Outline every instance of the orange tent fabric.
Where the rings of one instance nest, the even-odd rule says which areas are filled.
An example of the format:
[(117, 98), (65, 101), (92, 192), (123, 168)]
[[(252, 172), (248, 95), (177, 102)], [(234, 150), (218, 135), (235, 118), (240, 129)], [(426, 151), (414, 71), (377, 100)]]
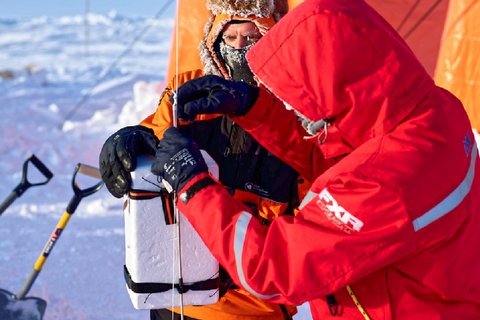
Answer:
[(435, 75), (435, 79), (438, 85), (447, 89), (453, 93), (463, 102), (474, 128), (478, 131), (480, 130), (480, 63), (479, 59), (480, 55), (480, 0), (456, 0), (450, 2), (445, 30), (442, 40), (442, 45)]
[[(415, 53), (428, 72), (433, 76), (440, 46), (440, 41), (444, 26), (445, 19), (449, 1), (429, 0), (417, 1), (419, 0), (367, 0), (365, 1), (384, 17), (403, 37)], [(288, 0), (290, 10), (304, 0)]]
[(409, 45), (429, 74), (433, 77), (437, 61), (440, 44), (445, 22), (449, 1), (437, 0), (424, 0), (420, 1), (416, 0), (365, 0), (374, 8), (394, 27)]
[[(202, 66), (199, 56), (199, 45), (204, 33), (204, 24), (208, 21), (209, 13), (206, 7), (206, 0), (179, 0), (177, 5), (178, 11), (173, 31), (172, 43), (170, 51), (169, 64), (167, 69), (166, 82), (167, 84), (177, 72), (180, 73), (201, 68)], [(177, 47), (177, 37), (178, 39), (178, 50)], [(178, 57), (178, 65), (177, 62), (177, 55)]]
[[(399, 29), (400, 34), (405, 36), (407, 42), (423, 64), (428, 72), (433, 76), (437, 60), (444, 23), (448, 6), (448, 1), (430, 0), (366, 0), (369, 4), (377, 10), (395, 29)], [(170, 60), (166, 80), (170, 81), (177, 71), (182, 72), (202, 67), (198, 54), (198, 47), (204, 32), (204, 24), (208, 21), (209, 14), (206, 8), (206, 0), (178, 0), (179, 18), (175, 25), (170, 55)], [(276, 6), (289, 11), (304, 0), (275, 0)], [(177, 50), (177, 31), (179, 45)], [(176, 60), (177, 54), (179, 62), (177, 66)]]

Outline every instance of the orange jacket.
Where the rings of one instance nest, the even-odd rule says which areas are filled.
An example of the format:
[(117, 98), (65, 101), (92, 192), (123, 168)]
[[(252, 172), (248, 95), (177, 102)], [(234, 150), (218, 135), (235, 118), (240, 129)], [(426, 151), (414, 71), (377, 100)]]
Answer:
[[(177, 80), (180, 85), (189, 80), (204, 75), (200, 69), (179, 74), (178, 78), (174, 77), (164, 91), (161, 97), (156, 111), (141, 122), (142, 125), (153, 129), (157, 137), (161, 139), (165, 130), (171, 126), (173, 122), (172, 107), (170, 100), (172, 93), (177, 87)], [(235, 196), (239, 201), (251, 203), (255, 204), (258, 209), (258, 214), (265, 219), (270, 220), (283, 214), (288, 207), (288, 203), (283, 203), (264, 197), (259, 197), (249, 192), (241, 190), (235, 190)], [(298, 182), (298, 196), (301, 200), (309, 189), (310, 183), (299, 177)], [(198, 121), (213, 119), (221, 115), (216, 114), (212, 115), (198, 115), (195, 120)], [(187, 125), (188, 123), (180, 121), (178, 126)]]

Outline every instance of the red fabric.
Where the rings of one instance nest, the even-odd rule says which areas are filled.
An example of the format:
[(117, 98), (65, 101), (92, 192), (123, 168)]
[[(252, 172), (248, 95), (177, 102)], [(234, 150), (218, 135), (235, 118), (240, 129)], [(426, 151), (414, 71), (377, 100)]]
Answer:
[[(315, 319), (364, 319), (344, 289), (349, 284), (371, 319), (480, 319), (480, 257), (477, 252), (480, 245), (480, 210), (478, 198), (480, 191), (480, 165), (471, 127), (462, 105), (454, 96), (436, 86), (405, 44), (383, 20), (361, 0), (349, 1), (307, 0), (286, 16), (249, 52), (249, 62), (256, 75), (274, 94), (311, 119), (335, 118), (325, 144), (303, 140), (302, 128), (274, 96), (262, 91), (258, 101), (248, 114), (234, 119), (273, 153), (315, 181), (311, 190), (318, 193), (295, 217), (284, 216), (275, 220), (268, 228), (249, 218), (248, 209), (236, 201), (220, 186), (210, 186), (197, 193), (186, 206), (179, 202), (179, 207), (199, 233), (208, 247), (237, 283), (253, 293), (269, 297), (272, 302), (298, 304), (309, 301)], [(332, 318), (324, 297), (332, 292), (340, 305), (339, 316)], [(433, 219), (423, 224), (424, 219), (432, 208)]]
[(281, 27), (274, 28), (248, 53), (249, 65), (262, 82), (280, 98), (305, 116), (312, 120), (335, 117), (334, 128), (340, 131), (345, 142), (354, 147), (373, 136), (388, 131), (412, 110), (418, 101), (424, 98), (432, 86), (433, 82), (405, 43), (386, 22), (361, 0), (349, 1), (307, 1), (292, 11), (282, 22)]
[[(241, 124), (243, 128), (254, 136), (258, 136), (260, 143), (273, 154), (281, 159), (288, 158), (290, 165), (304, 177), (311, 182), (333, 164), (337, 161), (334, 157), (326, 160), (324, 155), (317, 145), (315, 140), (305, 140), (306, 133), (296, 115), (292, 112), (286, 110), (281, 101), (275, 98), (269, 93), (261, 89), (256, 105), (249, 112), (248, 117), (236, 117), (235, 121)], [(278, 136), (279, 129), (285, 133)], [(312, 162), (319, 164), (312, 167)], [(341, 152), (337, 155), (341, 155), (346, 152)], [(267, 119), (273, 119), (269, 122)]]

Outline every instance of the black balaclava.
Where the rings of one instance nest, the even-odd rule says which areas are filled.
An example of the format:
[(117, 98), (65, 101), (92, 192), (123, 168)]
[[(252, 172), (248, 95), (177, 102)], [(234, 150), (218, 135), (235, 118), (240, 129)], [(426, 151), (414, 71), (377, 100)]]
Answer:
[(219, 46), (219, 52), (229, 72), (232, 79), (238, 81), (243, 81), (247, 83), (252, 85), (256, 85), (253, 74), (249, 67), (246, 57), (246, 54), (253, 45), (250, 45), (243, 48), (238, 49), (231, 47), (227, 45), (222, 41), (220, 41)]

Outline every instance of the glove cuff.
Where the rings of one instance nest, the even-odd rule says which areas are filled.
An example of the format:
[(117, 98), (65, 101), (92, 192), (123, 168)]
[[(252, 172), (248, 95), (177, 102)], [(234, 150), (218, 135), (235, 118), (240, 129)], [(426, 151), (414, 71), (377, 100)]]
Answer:
[(245, 86), (245, 90), (241, 93), (245, 95), (242, 107), (238, 111), (235, 115), (240, 116), (242, 116), (246, 114), (253, 106), (257, 100), (259, 95), (259, 88), (254, 86), (249, 85), (245, 83), (241, 82), (241, 84)]
[(247, 109), (246, 111), (250, 110), (250, 108), (254, 105), (258, 98), (259, 94), (259, 87), (253, 86), (249, 86), (249, 91), (247, 105)]
[(190, 181), (182, 190), (179, 195), (179, 199), (185, 204), (187, 204), (192, 197), (201, 190), (208, 186), (217, 184), (217, 182), (213, 179), (212, 179), (208, 173), (205, 173), (200, 175), (196, 177), (195, 181)]

